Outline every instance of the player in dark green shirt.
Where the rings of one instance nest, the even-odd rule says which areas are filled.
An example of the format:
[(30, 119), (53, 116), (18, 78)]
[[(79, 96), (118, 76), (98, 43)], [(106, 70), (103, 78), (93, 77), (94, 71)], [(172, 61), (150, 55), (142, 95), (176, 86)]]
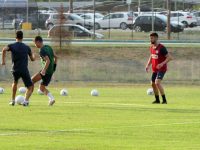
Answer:
[(43, 81), (40, 84), (40, 89), (44, 94), (48, 96), (49, 100), (49, 105), (52, 106), (55, 102), (55, 100), (53, 96), (46, 88), (50, 82), (53, 74), (55, 72), (57, 63), (57, 57), (54, 52), (52, 48), (50, 46), (46, 45), (43, 44), (43, 40), (42, 37), (38, 36), (36, 36), (34, 42), (35, 42), (35, 46), (40, 49), (39, 54), (41, 58), (42, 68), (42, 70), (38, 73), (35, 74), (32, 78), (32, 82), (35, 83), (41, 80)]

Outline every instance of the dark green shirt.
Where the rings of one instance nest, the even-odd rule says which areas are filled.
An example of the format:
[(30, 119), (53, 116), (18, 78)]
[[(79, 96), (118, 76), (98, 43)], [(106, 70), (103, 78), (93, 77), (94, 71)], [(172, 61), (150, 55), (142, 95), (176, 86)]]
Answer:
[(53, 74), (54, 72), (54, 55), (53, 50), (50, 46), (46, 45), (44, 45), (40, 50), (39, 54), (40, 52), (40, 54), (42, 66), (44, 69), (45, 66), (46, 61), (45, 63), (44, 58), (44, 57), (48, 56), (50, 61), (49, 67), (47, 68), (46, 73), (47, 74)]

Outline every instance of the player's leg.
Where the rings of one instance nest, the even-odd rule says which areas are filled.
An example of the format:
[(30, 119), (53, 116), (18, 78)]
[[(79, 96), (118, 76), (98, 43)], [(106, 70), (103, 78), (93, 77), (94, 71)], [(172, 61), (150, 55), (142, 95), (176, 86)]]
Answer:
[(13, 106), (15, 105), (15, 100), (17, 89), (18, 81), (20, 77), (20, 75), (18, 73), (14, 72), (12, 73), (13, 77), (14, 81), (13, 80), (12, 89), (12, 99), (10, 103), (9, 104)]
[(156, 78), (155, 83), (162, 97), (163, 101), (162, 103), (165, 104), (167, 104), (167, 102), (164, 89), (161, 83), (163, 78), (164, 78), (165, 73), (163, 72), (159, 72)]
[(40, 73), (41, 72), (37, 73), (34, 75), (33, 75), (31, 79), (33, 83), (34, 84), (42, 79), (42, 77)]
[(44, 76), (42, 76), (42, 81), (40, 85), (40, 89), (44, 94), (48, 96), (49, 100), (49, 105), (52, 106), (55, 102), (55, 100), (53, 96), (47, 88), (46, 88), (50, 82), (52, 77), (52, 75), (47, 74)]
[(24, 83), (24, 84), (27, 88), (27, 90), (25, 94), (25, 101), (23, 102), (23, 106), (28, 106), (29, 104), (29, 99), (31, 96), (33, 92), (34, 88), (34, 86), (29, 73), (28, 70), (26, 73), (25, 71), (22, 75), (22, 79)]
[(14, 81), (12, 85), (12, 99), (10, 103), (9, 104), (13, 106), (15, 105), (15, 99), (17, 90), (17, 86), (18, 82)]
[(159, 91), (157, 87), (155, 82), (157, 75), (157, 73), (153, 73), (152, 75), (152, 79), (151, 83), (154, 93), (155, 97), (155, 101), (151, 102), (154, 104), (159, 104), (160, 102), (159, 95)]

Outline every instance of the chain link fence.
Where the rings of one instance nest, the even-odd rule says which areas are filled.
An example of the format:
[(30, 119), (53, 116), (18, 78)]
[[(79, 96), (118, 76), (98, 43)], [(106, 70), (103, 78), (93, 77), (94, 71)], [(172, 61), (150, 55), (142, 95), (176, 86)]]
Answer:
[[(76, 81), (101, 82), (148, 83), (151, 75), (145, 73), (145, 65), (149, 55), (148, 47), (143, 46), (141, 47), (101, 45), (93, 46), (70, 45), (66, 48), (65, 42), (57, 44), (60, 48), (55, 48), (53, 43), (59, 39), (59, 34), (56, 38), (52, 38), (51, 45), (58, 51), (60, 58), (57, 71), (54, 76), (54, 81)], [(94, 39), (92, 35), (95, 33), (100, 33), (104, 36), (103, 40), (148, 40), (150, 31), (142, 32), (136, 31), (133, 27), (134, 19), (134, 15), (138, 15), (133, 5), (129, 8), (127, 4), (113, 5), (112, 8), (106, 6), (107, 10), (103, 6), (96, 9), (96, 14), (103, 14), (103, 18), (92, 18), (89, 22), (86, 17), (83, 17), (83, 26), (85, 26), (87, 22), (94, 27), (89, 30), (85, 29), (88, 32), (93, 34), (77, 37), (71, 36), (72, 35), (79, 35), (74, 33), (70, 35), (70, 40), (74, 38), (83, 39)], [(15, 30), (21, 28), (22, 24), (28, 21), (32, 23), (32, 29), (42, 29), (40, 30), (24, 30), (24, 38), (33, 38), (37, 35), (41, 35), (45, 39), (48, 34), (45, 23), (51, 13), (46, 13), (39, 11), (37, 3), (34, 1), (26, 1), (20, 0), (19, 3), (8, 1), (0, 0), (1, 5), (0, 6), (0, 39), (4, 40), (7, 38), (14, 38), (10, 42), (14, 42)], [(179, 47), (170, 47), (170, 50), (175, 58), (172, 63), (169, 64), (169, 71), (166, 75), (166, 81), (170, 82), (185, 83), (190, 82), (195, 83), (199, 83), (200, 79), (200, 60), (199, 62), (200, 53), (198, 47), (191, 46), (178, 48)], [(171, 35), (172, 40), (198, 41), (200, 38), (200, 28), (198, 27), (186, 27), (183, 32), (173, 33)], [(7, 67), (0, 67), (0, 81), (10, 81), (12, 78), (10, 71), (11, 65), (11, 59), (8, 54)], [(35, 62), (29, 64), (30, 71), (32, 75), (40, 70), (40, 62), (39, 59)], [(90, 16), (94, 16), (94, 12), (89, 9), (81, 9), (74, 11), (74, 14), (79, 15), (84, 15), (89, 14)], [(65, 37), (64, 30), (59, 30), (60, 39), (69, 41), (69, 37)], [(130, 23), (125, 25), (114, 21), (119, 20), (124, 20), (119, 18), (124, 16), (127, 15), (125, 20)], [(160, 39), (162, 40), (167, 38), (167, 34), (163, 31), (159, 31)], [(61, 9), (60, 4), (57, 9), (57, 13), (61, 12), (63, 13), (67, 13), (67, 8)], [(99, 20), (103, 20), (107, 27), (98, 26)], [(8, 23), (6, 26), (6, 20), (10, 20), (12, 28), (8, 28)], [(148, 13), (156, 17), (157, 13)], [(111, 27), (112, 23), (114, 25), (118, 24), (118, 27)], [(0, 49), (2, 49), (5, 44), (0, 44)], [(157, 27), (153, 23), (155, 31), (157, 31)], [(145, 6), (152, 4), (148, 1)], [(20, 23), (16, 24), (17, 20), (20, 20)], [(84, 35), (82, 30), (80, 35)], [(42, 20), (40, 14), (44, 17)], [(144, 2), (140, 4), (144, 6)], [(151, 23), (150, 30), (152, 27)]]

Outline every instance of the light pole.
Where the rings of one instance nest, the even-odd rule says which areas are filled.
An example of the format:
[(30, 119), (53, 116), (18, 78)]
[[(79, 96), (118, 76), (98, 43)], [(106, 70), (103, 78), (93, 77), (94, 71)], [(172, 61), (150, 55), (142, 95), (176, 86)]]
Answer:
[(92, 15), (94, 15), (93, 19), (94, 17), (93, 22), (93, 35), (94, 33), (93, 38), (94, 40), (96, 38), (95, 31), (95, 24), (96, 18), (95, 20), (96, 7), (96, 2), (97, 1), (93, 0), (93, 10), (94, 14)]
[(70, 10), (69, 8), (70, 13), (73, 13), (73, 0), (69, 0), (70, 6)]
[(168, 11), (167, 18), (167, 37), (169, 41), (171, 38), (171, 26), (170, 22), (171, 14), (171, 0), (167, 0), (167, 13)]
[(28, 11), (29, 11), (28, 4), (29, 4), (28, 0), (27, 1), (26, 5), (27, 4), (26, 8), (27, 7), (27, 13), (26, 20), (28, 24), (28, 16), (29, 12)]
[(141, 4), (141, 0), (138, 0), (138, 14), (140, 14), (141, 8), (140, 10)]
[(152, 0), (152, 32), (154, 32), (154, 0)]

